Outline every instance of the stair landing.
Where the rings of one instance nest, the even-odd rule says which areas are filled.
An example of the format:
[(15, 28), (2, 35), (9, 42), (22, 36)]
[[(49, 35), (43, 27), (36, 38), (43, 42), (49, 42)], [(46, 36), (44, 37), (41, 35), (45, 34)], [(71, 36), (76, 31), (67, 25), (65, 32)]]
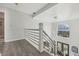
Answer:
[(1, 49), (2, 47), (1, 54), (3, 56), (51, 56), (49, 54), (45, 52), (41, 53), (37, 50), (36, 49), (36, 48), (32, 46), (29, 42), (24, 39), (15, 41), (11, 42), (8, 42), (1, 45), (0, 43), (1, 47), (2, 45)]

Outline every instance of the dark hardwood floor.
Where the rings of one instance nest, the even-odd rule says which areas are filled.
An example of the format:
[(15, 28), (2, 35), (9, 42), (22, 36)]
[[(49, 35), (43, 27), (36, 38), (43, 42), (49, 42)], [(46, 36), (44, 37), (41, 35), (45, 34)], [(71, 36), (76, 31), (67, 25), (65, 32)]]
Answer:
[(35, 47), (34, 47), (28, 42), (24, 39), (20, 40), (19, 40), (11, 42), (4, 43), (0, 43), (0, 52), (2, 56), (49, 56), (49, 54), (45, 52), (41, 53), (37, 50), (36, 49)]

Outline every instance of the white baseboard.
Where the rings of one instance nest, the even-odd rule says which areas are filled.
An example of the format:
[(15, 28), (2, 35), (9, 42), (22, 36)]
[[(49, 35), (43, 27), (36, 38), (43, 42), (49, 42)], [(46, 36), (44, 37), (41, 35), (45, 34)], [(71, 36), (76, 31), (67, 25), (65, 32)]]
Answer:
[(22, 38), (23, 39), (19, 38), (21, 39), (9, 39), (11, 40), (7, 39), (3, 42), (10, 42), (20, 40), (24, 39)]

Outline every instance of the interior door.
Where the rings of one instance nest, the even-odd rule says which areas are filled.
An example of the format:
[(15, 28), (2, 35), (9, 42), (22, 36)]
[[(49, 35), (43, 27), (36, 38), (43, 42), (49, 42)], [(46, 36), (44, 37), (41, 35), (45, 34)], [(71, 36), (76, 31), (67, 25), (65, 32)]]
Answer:
[(57, 41), (57, 54), (60, 56), (69, 56), (69, 44), (68, 44), (61, 42)]
[(0, 12), (0, 42), (4, 42), (4, 13), (2, 12)]

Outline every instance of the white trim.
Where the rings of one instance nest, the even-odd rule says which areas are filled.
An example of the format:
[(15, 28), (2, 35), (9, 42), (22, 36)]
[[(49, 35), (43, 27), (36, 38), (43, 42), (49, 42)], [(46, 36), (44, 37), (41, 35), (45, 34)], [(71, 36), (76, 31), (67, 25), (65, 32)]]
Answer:
[(1, 6), (0, 7), (0, 12), (3, 12), (4, 14), (4, 39), (3, 39), (5, 43), (5, 38), (6, 34), (5, 36), (6, 29), (5, 31), (6, 21), (6, 8), (5, 8)]
[(9, 39), (11, 40), (8, 39), (3, 42), (11, 42), (19, 40), (23, 40), (21, 39)]

